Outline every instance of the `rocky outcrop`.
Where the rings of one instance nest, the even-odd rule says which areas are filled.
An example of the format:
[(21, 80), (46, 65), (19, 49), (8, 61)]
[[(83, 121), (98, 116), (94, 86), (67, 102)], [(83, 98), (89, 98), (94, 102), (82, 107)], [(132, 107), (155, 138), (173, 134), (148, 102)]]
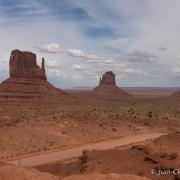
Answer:
[(98, 86), (95, 88), (93, 92), (95, 92), (102, 95), (119, 96), (131, 96), (128, 93), (116, 86), (116, 82), (115, 75), (112, 71), (107, 71), (109, 72), (104, 73), (102, 77), (102, 79), (100, 76), (100, 81)]
[(47, 78), (46, 79), (45, 67), (44, 65), (45, 61), (43, 57), (42, 60), (41, 67), (38, 66), (36, 60), (36, 54), (35, 54), (31, 52), (24, 51), (24, 52), (17, 50), (13, 50), (10, 57), (9, 68), (10, 66), (10, 78), (26, 78), (41, 79), (46, 80)]
[(0, 102), (12, 102), (16, 101), (21, 102), (33, 102), (37, 101), (41, 100), (49, 102), (53, 102), (58, 100), (58, 98), (67, 97), (67, 93), (53, 86), (47, 81), (45, 69), (45, 61), (43, 57), (42, 60), (41, 67), (37, 66), (36, 55), (35, 53), (24, 51), (24, 52), (17, 50), (13, 50), (10, 57), (9, 68), (10, 76), (7, 80), (3, 81), (0, 85)]

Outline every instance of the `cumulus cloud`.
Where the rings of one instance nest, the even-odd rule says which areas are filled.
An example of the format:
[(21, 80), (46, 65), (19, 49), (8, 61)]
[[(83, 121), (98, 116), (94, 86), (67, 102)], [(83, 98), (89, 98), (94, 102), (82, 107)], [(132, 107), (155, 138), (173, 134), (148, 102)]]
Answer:
[(46, 66), (49, 68), (55, 68), (61, 65), (63, 63), (61, 61), (55, 60), (50, 60), (46, 62)]
[(80, 49), (69, 49), (65, 52), (67, 52), (67, 56), (68, 54), (69, 56), (77, 58), (77, 57), (80, 58), (87, 60), (88, 63), (101, 63), (102, 60), (104, 60), (96, 55), (92, 54), (90, 54), (86, 53)]
[[(110, 70), (114, 70), (117, 74), (126, 75), (126, 76), (130, 75), (141, 76), (141, 75), (146, 76), (150, 74), (146, 71), (138, 68), (130, 67), (127, 65), (120, 63), (115, 60), (119, 59), (124, 60), (131, 62), (145, 62), (152, 63), (156, 57), (156, 56), (143, 51), (135, 51), (131, 53), (124, 53), (115, 58), (113, 57), (103, 58), (98, 56), (98, 55), (87, 53), (80, 49), (69, 49), (65, 50), (66, 54), (70, 57), (78, 58), (86, 60), (86, 61), (81, 62), (78, 64), (73, 64), (70, 69), (75, 72), (82, 73), (91, 76), (96, 76), (100, 75), (106, 71)], [(59, 65), (58, 61), (49, 61), (48, 65), (50, 68), (54, 68), (56, 69), (56, 65), (58, 68), (60, 64), (61, 66), (61, 62)], [(58, 77), (58, 75), (59, 71), (57, 70), (51, 70), (51, 73)], [(62, 71), (59, 76), (60, 77), (62, 77)], [(79, 78), (80, 74), (78, 74)]]
[[(116, 61), (117, 59), (113, 57), (105, 58), (103, 58), (93, 54), (87, 54), (83, 51), (79, 49), (68, 49), (67, 54), (68, 55), (76, 58), (78, 57), (83, 59), (87, 61), (80, 62), (79, 64), (73, 64), (71, 67), (72, 71), (74, 71), (88, 75), (98, 76), (103, 75), (101, 74), (109, 70), (113, 70), (117, 75), (118, 77), (118, 74), (126, 76), (143, 76), (148, 76), (149, 74), (149, 72), (145, 70), (138, 68), (132, 67), (126, 64), (120, 63)], [(123, 58), (129, 61), (142, 62), (142, 61), (149, 62), (153, 62), (153, 58), (155, 58), (155, 56), (147, 53), (145, 52), (141, 52), (137, 51), (133, 53), (129, 53), (123, 54), (121, 56), (121, 60), (123, 56)]]
[(102, 63), (100, 59), (88, 59), (87, 62), (91, 64), (91, 63), (94, 64), (98, 64)]
[(47, 72), (49, 76), (49, 77), (54, 78), (54, 77), (59, 78), (66, 78), (67, 76), (65, 71), (64, 73), (61, 69), (53, 68), (49, 68), (48, 67)]
[(63, 47), (62, 49), (58, 43), (51, 43), (49, 44), (44, 45), (37, 47), (36, 47), (40, 52), (49, 53), (63, 53), (64, 49), (63, 51)]
[(143, 62), (147, 63), (151, 63), (155, 62), (156, 56), (152, 54), (148, 53), (144, 51), (135, 50), (137, 51), (131, 52), (123, 53), (117, 56), (116, 55), (116, 59), (124, 60), (127, 61), (135, 63), (139, 63)]
[(83, 64), (76, 64), (72, 65), (71, 69), (74, 71), (80, 72), (84, 74), (96, 76), (100, 76), (105, 72), (111, 70), (112, 70), (116, 73), (117, 77), (118, 75), (131, 76), (148, 76), (149, 74), (150, 73), (144, 70), (139, 68), (131, 67), (128, 65), (117, 63), (113, 62), (113, 63), (109, 60), (104, 60), (106, 61), (99, 63), (101, 64), (90, 64), (86, 63), (82, 65)]
[(100, 59), (97, 55), (91, 54), (86, 54), (85, 57), (85, 59), (96, 60)]
[(108, 58), (110, 59), (105, 59), (104, 62), (106, 64), (114, 64), (114, 62), (113, 58)]
[(84, 68), (82, 66), (78, 64), (74, 64), (72, 67), (73, 70), (82, 70)]
[(69, 49), (66, 51), (69, 56), (76, 57), (84, 57), (85, 55), (85, 54), (82, 50), (78, 49)]

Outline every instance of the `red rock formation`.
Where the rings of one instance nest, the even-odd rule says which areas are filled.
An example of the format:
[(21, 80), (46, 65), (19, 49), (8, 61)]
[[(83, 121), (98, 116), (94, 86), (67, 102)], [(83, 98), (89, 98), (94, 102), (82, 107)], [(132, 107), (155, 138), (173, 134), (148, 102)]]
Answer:
[(94, 89), (94, 93), (95, 92), (102, 95), (120, 96), (129, 96), (129, 94), (118, 87), (116, 85), (115, 74), (111, 71), (109, 71), (103, 74), (102, 78), (100, 78), (99, 86), (98, 86)]
[(44, 63), (44, 58), (42, 58), (42, 63), (41, 68), (37, 65), (36, 58), (36, 54), (35, 54), (31, 52), (24, 51), (24, 52), (17, 50), (13, 50), (10, 57), (10, 64), (9, 62), (10, 70), (10, 78), (29, 78), (38, 79), (42, 79), (46, 80), (46, 77)]
[(115, 78), (115, 74), (111, 71), (107, 71), (109, 72), (104, 73), (101, 80), (101, 77), (100, 80), (100, 85), (104, 84), (108, 84), (116, 86)]
[(11, 102), (15, 101), (20, 102), (35, 102), (35, 101), (39, 102), (39, 100), (45, 100), (49, 102), (53, 102), (59, 98), (59, 96), (62, 100), (62, 95), (64, 96), (68, 94), (65, 92), (52, 86), (47, 80), (45, 70), (45, 61), (43, 57), (41, 67), (38, 66), (36, 60), (36, 56), (34, 53), (25, 51), (26, 52), (22, 52), (18, 50), (15, 50), (11, 53), (9, 65), (10, 74), (10, 78), (4, 81), (0, 84), (0, 102), (6, 101)]

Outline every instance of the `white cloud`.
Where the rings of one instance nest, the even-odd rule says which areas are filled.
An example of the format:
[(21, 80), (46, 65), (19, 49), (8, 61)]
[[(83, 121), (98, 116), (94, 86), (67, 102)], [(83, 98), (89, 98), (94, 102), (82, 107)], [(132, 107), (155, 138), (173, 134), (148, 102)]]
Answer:
[(95, 70), (94, 72), (95, 68), (94, 70), (93, 68), (86, 65), (83, 66), (79, 64), (75, 64), (73, 65), (72, 66), (72, 70), (83, 73), (83, 74), (92, 75), (96, 75)]
[(63, 53), (64, 49), (63, 51), (63, 47), (62, 49), (58, 43), (51, 43), (49, 44), (44, 45), (37, 47), (36, 47), (40, 52), (49, 53)]
[(72, 67), (73, 70), (82, 70), (84, 68), (82, 66), (78, 64), (74, 64)]
[[(71, 53), (71, 55), (68, 53), (66, 54), (76, 58), (79, 57), (81, 59), (87, 60), (82, 62), (82, 61), (78, 64), (74, 64), (71, 66), (71, 70), (76, 72), (85, 74), (86, 75), (95, 77), (99, 77), (105, 72), (110, 70), (114, 71), (117, 75), (129, 76), (148, 76), (149, 74), (149, 72), (140, 68), (132, 67), (128, 65), (117, 62), (117, 59), (112, 57), (106, 58), (102, 58), (96, 55), (92, 54), (87, 54), (83, 51), (79, 49), (71, 49), (71, 51), (67, 51)], [(131, 60), (129, 61), (134, 60), (135, 62), (139, 61), (141, 62), (145, 61), (152, 62), (152, 58), (155, 58), (155, 56), (147, 53), (145, 52), (135, 51), (137, 52), (130, 53), (126, 53), (126, 59), (127, 57)], [(123, 54), (123, 57), (125, 57), (125, 54)], [(72, 54), (73, 52), (73, 56)]]
[(47, 71), (49, 77), (54, 78), (66, 78), (67, 76), (65, 71), (64, 73), (61, 69), (53, 68), (49, 68), (45, 71)]
[(177, 67), (172, 70), (174, 73), (180, 74), (180, 67)]
[(141, 69), (127, 68), (123, 70), (123, 73), (129, 75), (147, 75), (145, 76), (149, 75), (149, 73)]
[(106, 64), (114, 64), (114, 62), (113, 58), (108, 58), (110, 59), (105, 59), (104, 62)]
[(78, 80), (82, 79), (82, 76), (79, 74), (74, 74), (71, 78), (74, 80)]
[(55, 60), (49, 60), (46, 62), (46, 66), (49, 68), (54, 68), (59, 66), (63, 63), (61, 61)]
[(148, 53), (144, 51), (141, 51), (137, 50), (133, 52), (131, 52), (123, 53), (117, 56), (116, 55), (116, 59), (118, 59), (128, 61), (134, 63), (143, 63), (143, 62), (147, 63), (151, 63), (155, 62), (156, 56), (152, 54)]
[(85, 54), (82, 50), (78, 49), (69, 49), (66, 51), (69, 56), (76, 57), (85, 57)]
[(88, 59), (87, 62), (89, 63), (96, 64), (100, 64), (101, 62), (101, 60), (97, 59)]
[(102, 63), (100, 62), (104, 59), (102, 59), (96, 55), (92, 54), (87, 54), (83, 51), (80, 49), (69, 49), (65, 52), (67, 52), (67, 56), (68, 54), (69, 56), (77, 58), (77, 57), (80, 58), (87, 60), (88, 63)]
[(91, 54), (86, 54), (85, 57), (87, 59), (93, 60), (97, 60), (100, 59), (97, 55)]

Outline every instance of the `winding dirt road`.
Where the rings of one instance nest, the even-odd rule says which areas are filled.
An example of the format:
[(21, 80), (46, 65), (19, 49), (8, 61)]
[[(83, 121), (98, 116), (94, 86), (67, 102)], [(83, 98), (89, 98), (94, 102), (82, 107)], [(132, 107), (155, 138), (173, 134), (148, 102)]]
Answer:
[(24, 158), (23, 158), (20, 160), (14, 160), (9, 162), (10, 164), (14, 164), (17, 165), (20, 163), (21, 166), (33, 166), (40, 165), (46, 163), (50, 163), (67, 159), (69, 159), (77, 157), (81, 155), (83, 150), (103, 150), (112, 149), (118, 147), (125, 146), (149, 140), (154, 139), (161, 136), (161, 135), (165, 135), (162, 133), (143, 133), (143, 134), (125, 137), (123, 137), (116, 139), (109, 140), (97, 143), (87, 144), (77, 147), (70, 149), (62, 150), (54, 152), (52, 152), (40, 155), (35, 155), (30, 157)]

